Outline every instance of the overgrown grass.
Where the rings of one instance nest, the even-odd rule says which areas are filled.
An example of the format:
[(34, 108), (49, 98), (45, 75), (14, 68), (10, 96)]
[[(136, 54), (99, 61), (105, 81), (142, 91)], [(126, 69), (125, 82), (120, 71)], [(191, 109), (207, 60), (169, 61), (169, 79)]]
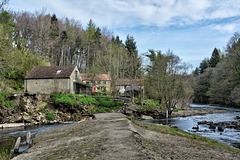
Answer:
[(175, 107), (174, 112), (182, 111), (180, 110), (184, 110), (186, 109), (176, 108)]
[(102, 106), (99, 106), (95, 107), (95, 108), (91, 110), (91, 113), (95, 114), (98, 113), (109, 113), (113, 111), (117, 110), (122, 106), (117, 106), (110, 108)]
[(7, 140), (3, 140), (3, 143), (1, 144), (2, 146), (0, 148), (0, 160), (11, 160), (9, 159), (13, 158), (14, 154), (11, 150), (12, 150), (15, 142), (15, 139), (11, 139), (13, 138)]
[(196, 140), (205, 142), (209, 145), (212, 145), (217, 146), (221, 148), (227, 149), (235, 152), (240, 153), (240, 151), (237, 149), (232, 148), (228, 146), (222, 144), (216, 141), (209, 139), (205, 137), (203, 137), (193, 134), (189, 133), (177, 128), (165, 126), (160, 126), (153, 124), (148, 123), (134, 120), (132, 118), (128, 117), (127, 118), (129, 119), (135, 124), (139, 126), (148, 130), (159, 132), (164, 134), (168, 134), (177, 136), (186, 137), (191, 139), (195, 139)]
[(94, 95), (94, 97), (109, 98), (114, 98), (114, 96), (108, 95)]
[(74, 106), (81, 105), (90, 105), (92, 104), (99, 105), (99, 102), (95, 99), (90, 96), (86, 95), (72, 94), (51, 94), (51, 98), (53, 99), (56, 104), (63, 103), (61, 104), (66, 104)]
[(56, 118), (55, 117), (54, 113), (50, 112), (47, 112), (46, 115), (46, 119), (52, 121)]
[(13, 154), (9, 149), (6, 149), (0, 148), (0, 160), (10, 160), (12, 158)]
[(138, 105), (138, 109), (141, 110), (147, 110), (156, 109), (160, 109), (160, 106), (159, 101), (155, 101), (151, 99), (149, 99), (141, 101), (146, 104), (144, 105)]
[(98, 103), (99, 101), (99, 106), (101, 106), (111, 108), (115, 106), (122, 106), (124, 103), (124, 101), (117, 101), (111, 100), (97, 99)]
[(9, 108), (13, 106), (14, 104), (14, 102), (12, 101), (6, 101), (6, 99), (9, 95), (9, 93), (7, 92), (4, 92), (0, 93), (0, 106), (4, 106)]

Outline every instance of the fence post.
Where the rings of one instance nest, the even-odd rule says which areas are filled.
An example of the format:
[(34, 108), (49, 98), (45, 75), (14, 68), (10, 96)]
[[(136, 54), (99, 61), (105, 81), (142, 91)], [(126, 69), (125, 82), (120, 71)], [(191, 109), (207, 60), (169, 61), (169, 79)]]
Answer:
[(17, 153), (18, 153), (20, 145), (21, 139), (21, 137), (18, 137), (15, 144), (14, 148), (14, 152)]
[(30, 144), (30, 140), (31, 136), (30, 130), (27, 134), (26, 139), (26, 143), (29, 144)]

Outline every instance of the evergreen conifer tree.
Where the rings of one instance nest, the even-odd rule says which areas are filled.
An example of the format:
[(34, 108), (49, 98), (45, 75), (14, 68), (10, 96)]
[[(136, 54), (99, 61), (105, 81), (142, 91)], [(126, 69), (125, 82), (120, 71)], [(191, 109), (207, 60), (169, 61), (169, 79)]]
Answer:
[(214, 50), (210, 59), (209, 63), (209, 67), (217, 67), (215, 66), (219, 63), (220, 59), (220, 55), (219, 52), (215, 47)]

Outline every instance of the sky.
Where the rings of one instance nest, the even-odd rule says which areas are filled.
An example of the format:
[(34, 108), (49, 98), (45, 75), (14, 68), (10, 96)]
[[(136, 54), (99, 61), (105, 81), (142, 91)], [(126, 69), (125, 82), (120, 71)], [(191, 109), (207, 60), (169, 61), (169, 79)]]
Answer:
[(164, 53), (169, 50), (173, 51), (173, 53), (181, 58), (186, 63), (192, 64), (193, 68), (197, 67), (205, 57), (210, 57), (215, 47), (224, 51), (229, 40), (235, 32), (238, 32), (240, 27), (240, 0), (9, 0), (8, 9), (16, 11), (28, 11), (32, 13), (37, 11), (40, 12), (44, 9), (51, 14), (55, 13), (58, 18), (66, 17), (70, 19), (72, 18), (81, 22), (84, 28), (85, 28), (91, 18), (96, 25), (96, 26), (102, 28), (106, 28), (112, 32), (116, 36), (118, 36), (125, 42), (127, 35), (134, 36), (137, 46), (140, 55), (146, 54), (149, 49), (160, 50)]

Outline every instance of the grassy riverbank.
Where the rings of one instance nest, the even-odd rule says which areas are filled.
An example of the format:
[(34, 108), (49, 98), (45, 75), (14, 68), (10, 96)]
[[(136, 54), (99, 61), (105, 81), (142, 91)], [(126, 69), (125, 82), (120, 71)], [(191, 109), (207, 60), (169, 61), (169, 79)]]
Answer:
[(209, 145), (218, 146), (218, 147), (230, 150), (237, 153), (240, 153), (240, 150), (232, 148), (223, 144), (205, 137), (203, 137), (193, 134), (186, 132), (180, 129), (174, 127), (162, 126), (148, 123), (135, 120), (132, 120), (134, 119), (128, 117), (133, 123), (145, 129), (161, 133), (165, 134), (169, 134), (171, 135), (185, 137), (196, 140), (206, 142), (208, 146)]

